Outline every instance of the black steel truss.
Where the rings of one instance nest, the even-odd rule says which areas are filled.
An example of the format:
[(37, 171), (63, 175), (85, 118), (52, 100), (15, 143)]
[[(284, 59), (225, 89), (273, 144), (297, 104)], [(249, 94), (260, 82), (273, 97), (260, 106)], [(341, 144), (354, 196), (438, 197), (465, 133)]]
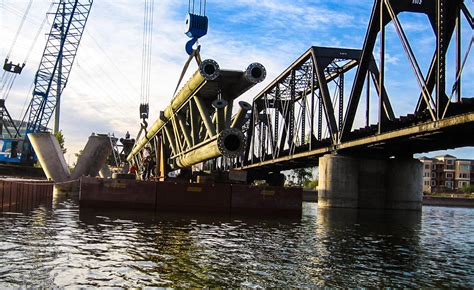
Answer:
[[(267, 163), (274, 159), (285, 157), (290, 161), (293, 154), (310, 151), (326, 147), (328, 152), (338, 151), (339, 146), (345, 142), (366, 136), (371, 136), (413, 125), (422, 122), (437, 121), (455, 114), (473, 111), (472, 105), (463, 104), (461, 96), (461, 16), (464, 15), (472, 29), (472, 17), (462, 0), (449, 1), (445, 0), (422, 1), (404, 0), (376, 0), (373, 8), (369, 25), (362, 50), (335, 48), (312, 47), (254, 98), (252, 116), (247, 133), (248, 143), (245, 158), (236, 163), (234, 167), (253, 168), (259, 164)], [(396, 117), (392, 108), (389, 96), (385, 88), (385, 25), (393, 23), (420, 87), (419, 101), (412, 115)], [(437, 42), (429, 71), (423, 74), (398, 17), (401, 12), (423, 13), (427, 15), (436, 37)], [(445, 73), (446, 62), (445, 55), (454, 33), (456, 33), (456, 83), (451, 97), (446, 94)], [(348, 100), (344, 100), (344, 89), (347, 72), (356, 69), (352, 90)], [(365, 109), (364, 127), (354, 130), (356, 113)], [(377, 37), (381, 38), (378, 67), (373, 56)], [(360, 108), (364, 87), (366, 87), (366, 108)], [(378, 97), (377, 104), (370, 104), (372, 89)], [(377, 120), (370, 120), (370, 110), (377, 109)], [(456, 101), (451, 100), (455, 92)], [(296, 168), (305, 164), (295, 164)]]
[[(338, 143), (340, 131), (343, 127), (344, 101), (344, 75), (359, 65), (361, 56), (361, 50), (336, 48), (312, 47), (294, 63), (263, 91), (253, 99), (253, 116), (247, 133), (248, 143), (247, 154), (245, 163), (256, 163), (307, 150), (311, 150), (320, 146), (334, 146)], [(385, 120), (391, 120), (395, 118), (386, 90), (383, 87), (383, 115)], [(373, 79), (376, 86), (380, 74), (374, 59), (371, 57), (367, 76)], [(330, 92), (329, 83), (335, 88), (334, 92)]]
[[(461, 44), (460, 31), (460, 23), (461, 11), (466, 17), (472, 28), (472, 18), (462, 0), (454, 0), (450, 1), (444, 0), (424, 1), (402, 0), (376, 0), (373, 9), (362, 51), (361, 63), (357, 71), (352, 90), (347, 111), (344, 120), (344, 124), (340, 139), (347, 140), (353, 127), (354, 120), (364, 84), (364, 78), (367, 73), (374, 48), (379, 33), (381, 49), (379, 62), (381, 67), (380, 83), (384, 83), (385, 33), (385, 26), (392, 22), (403, 46), (414, 72), (421, 91), (415, 113), (419, 114), (426, 110), (433, 121), (442, 119), (445, 115), (450, 102), (446, 94), (445, 83), (445, 73), (446, 61), (445, 56), (455, 28), (457, 37), (457, 73), (459, 73), (461, 59), (460, 48)], [(401, 12), (422, 13), (427, 15), (436, 37), (437, 43), (428, 73), (424, 77), (398, 17)], [(379, 119), (379, 133), (384, 130), (384, 121)], [(460, 102), (461, 88), (459, 83), (457, 96)], [(436, 85), (436, 97), (431, 96)]]

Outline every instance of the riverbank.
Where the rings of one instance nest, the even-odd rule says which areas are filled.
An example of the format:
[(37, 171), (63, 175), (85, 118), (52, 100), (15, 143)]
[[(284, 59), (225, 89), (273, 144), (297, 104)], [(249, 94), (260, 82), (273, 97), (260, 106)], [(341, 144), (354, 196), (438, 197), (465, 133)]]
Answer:
[(423, 205), (436, 206), (462, 207), (473, 208), (474, 208), (474, 198), (470, 198), (448, 197), (428, 196), (424, 196), (423, 199)]
[[(474, 208), (474, 198), (458, 197), (441, 196), (425, 195), (423, 198), (423, 205), (430, 206), (442, 206), (457, 207), (461, 207)], [(307, 190), (303, 190), (303, 201), (317, 203), (318, 201), (318, 196), (317, 191)]]

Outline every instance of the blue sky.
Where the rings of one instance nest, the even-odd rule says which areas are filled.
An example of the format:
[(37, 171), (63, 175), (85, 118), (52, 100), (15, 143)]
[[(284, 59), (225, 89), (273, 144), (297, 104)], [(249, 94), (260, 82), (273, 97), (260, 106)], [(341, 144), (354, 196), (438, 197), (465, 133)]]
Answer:
[[(249, 100), (261, 90), (283, 70), (312, 45), (362, 48), (373, 0), (348, 1), (260, 0), (208, 0), (207, 10), (210, 21), (209, 34), (201, 40), (203, 58), (214, 58), (223, 68), (244, 69), (250, 62), (259, 61), (267, 67), (268, 78), (241, 98)], [(82, 148), (91, 132), (112, 133), (122, 137), (128, 129), (134, 136), (139, 129), (138, 118), (143, 11), (143, 1), (109, 0), (96, 0), (93, 7), (68, 85), (63, 95), (61, 127), (64, 133), (68, 150), (66, 158), (72, 160), (75, 153)], [(164, 108), (170, 100), (183, 64), (187, 57), (184, 48), (187, 38), (184, 34), (184, 21), (188, 0), (161, 0), (155, 2), (155, 15), (151, 83), (150, 113), (152, 121), (157, 118), (159, 110)], [(413, 74), (393, 28), (389, 27), (387, 39), (387, 88), (397, 116), (413, 112), (419, 91)], [(401, 14), (400, 19), (419, 59), (422, 70), (426, 70), (434, 48), (434, 37), (425, 15)], [(18, 117), (25, 101), (43, 49), (46, 38), (42, 34), (24, 71), (6, 103), (14, 118)], [(7, 54), (28, 0), (0, 0), (1, 58)], [(35, 0), (29, 15), (12, 55), (12, 59), (22, 60), (50, 3), (50, 0)], [(472, 52), (463, 75), (464, 81), (463, 96), (474, 97), (474, 83), (466, 81), (473, 78)], [(470, 147), (448, 152), (463, 158), (474, 158), (474, 149)], [(464, 25), (464, 50), (473, 33)], [(454, 66), (448, 65), (448, 89), (454, 76)], [(473, 1), (465, 1), (472, 12)], [(451, 50), (447, 56), (452, 64), (453, 55)], [(435, 152), (426, 155), (442, 154), (446, 152)], [(351, 90), (347, 85), (347, 96)]]

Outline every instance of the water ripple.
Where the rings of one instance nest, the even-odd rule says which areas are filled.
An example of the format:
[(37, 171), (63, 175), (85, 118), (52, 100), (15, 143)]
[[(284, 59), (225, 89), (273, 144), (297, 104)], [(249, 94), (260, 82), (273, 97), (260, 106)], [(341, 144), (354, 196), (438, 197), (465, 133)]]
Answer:
[(0, 214), (0, 287), (139, 287), (152, 286), (175, 287), (210, 286), (259, 287), (363, 286), (372, 287), (474, 287), (474, 209), (462, 209), (425, 207), (422, 213), (404, 212), (385, 212), (342, 210), (318, 210), (315, 204), (304, 204), (304, 215), (298, 219), (255, 218), (236, 216), (155, 214), (151, 213), (79, 210), (76, 200), (66, 199), (57, 203), (53, 209), (38, 208), (28, 214), (14, 215), (6, 213)]

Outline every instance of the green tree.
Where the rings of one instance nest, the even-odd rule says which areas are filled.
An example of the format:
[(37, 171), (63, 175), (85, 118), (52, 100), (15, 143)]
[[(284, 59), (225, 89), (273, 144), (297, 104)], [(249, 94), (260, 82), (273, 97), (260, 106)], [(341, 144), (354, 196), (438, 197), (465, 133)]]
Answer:
[(63, 153), (64, 155), (67, 151), (67, 149), (65, 147), (65, 140), (64, 136), (62, 132), (62, 130), (61, 130), (54, 134), (54, 135), (58, 142)]
[(462, 188), (462, 192), (467, 193), (473, 193), (474, 191), (474, 185), (466, 185)]
[(305, 188), (316, 189), (318, 185), (318, 179), (313, 179), (315, 180), (308, 180), (307, 184), (306, 182), (305, 184)]
[(77, 164), (77, 160), (78, 161), (80, 156), (81, 156), (83, 152), (82, 148), (81, 150), (78, 150), (80, 151), (74, 154), (76, 158), (76, 162), (73, 163), (74, 168)]
[(311, 181), (312, 176), (313, 178), (312, 172), (314, 167), (310, 167), (306, 168), (302, 168), (294, 169), (293, 171), (297, 180), (296, 183), (301, 186), (306, 185), (307, 182)]

